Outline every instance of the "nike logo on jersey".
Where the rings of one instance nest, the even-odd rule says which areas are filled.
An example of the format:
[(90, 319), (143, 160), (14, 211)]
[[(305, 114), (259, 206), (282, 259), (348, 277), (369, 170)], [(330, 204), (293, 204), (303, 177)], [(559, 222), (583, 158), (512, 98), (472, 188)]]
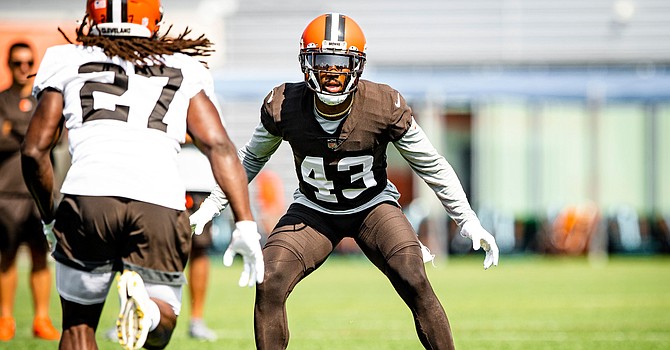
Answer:
[(395, 103), (395, 107), (398, 108), (400, 107), (400, 97), (398, 92), (397, 94), (397, 99)]
[(268, 104), (272, 102), (274, 94), (274, 90), (272, 90), (270, 95), (267, 101)]

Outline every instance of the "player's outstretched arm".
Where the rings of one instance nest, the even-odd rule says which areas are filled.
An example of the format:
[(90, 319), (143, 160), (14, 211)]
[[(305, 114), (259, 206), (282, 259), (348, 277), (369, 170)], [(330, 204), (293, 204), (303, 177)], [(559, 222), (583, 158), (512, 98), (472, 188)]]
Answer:
[(421, 128), (413, 121), (412, 126), (400, 140), (393, 143), (418, 176), (422, 178), (434, 191), (448, 213), (461, 227), (461, 234), (465, 237), (471, 238), (473, 242), (473, 249), (477, 250), (482, 246), (486, 252), (484, 264), (485, 269), (498, 264), (499, 254), (498, 248), (494, 237), (482, 227), (475, 213), (471, 208), (461, 184), (454, 170), (444, 157), (439, 154)]

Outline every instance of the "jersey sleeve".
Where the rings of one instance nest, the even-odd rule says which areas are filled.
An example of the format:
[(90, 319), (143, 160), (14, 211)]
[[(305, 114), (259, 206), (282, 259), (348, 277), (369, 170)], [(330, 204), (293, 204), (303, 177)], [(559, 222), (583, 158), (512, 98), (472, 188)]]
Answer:
[(38, 71), (34, 80), (32, 94), (37, 98), (45, 89), (50, 88), (63, 92), (68, 78), (72, 76), (72, 72), (67, 69), (67, 62), (66, 58), (69, 55), (64, 51), (71, 46), (69, 44), (64, 46), (55, 46), (47, 49), (44, 56), (41, 61)]
[(197, 70), (199, 71), (198, 75), (201, 76), (200, 80), (200, 84), (202, 84), (204, 92), (209, 98), (214, 105), (221, 119), (222, 124), (225, 126), (225, 119), (224, 121), (221, 105), (215, 92), (215, 89), (213, 79), (209, 71), (206, 67), (202, 66)]
[(204, 91), (207, 96), (212, 100), (215, 99), (214, 86), (213, 79), (209, 70), (201, 63), (195, 59), (187, 56), (188, 64), (183, 67), (189, 70), (187, 73), (190, 78), (188, 83), (182, 86), (184, 94), (189, 98), (191, 98), (201, 91)]
[(412, 111), (403, 96), (397, 90), (392, 90), (391, 95), (392, 101), (393, 101), (391, 122), (389, 126), (389, 135), (391, 142), (396, 141), (403, 137), (410, 128), (412, 124), (413, 118)]
[(274, 88), (264, 99), (261, 107), (260, 114), (262, 126), (264, 127), (267, 132), (275, 136), (281, 136), (281, 132), (278, 127), (274, 115), (275, 111), (273, 107), (273, 103), (275, 98), (275, 94), (279, 94), (277, 92), (278, 88)]
[(273, 135), (267, 131), (263, 124), (259, 124), (256, 128), (250, 140), (238, 151), (238, 155), (246, 171), (249, 182), (252, 180), (269, 160), (279, 147), (282, 141), (281, 137)]

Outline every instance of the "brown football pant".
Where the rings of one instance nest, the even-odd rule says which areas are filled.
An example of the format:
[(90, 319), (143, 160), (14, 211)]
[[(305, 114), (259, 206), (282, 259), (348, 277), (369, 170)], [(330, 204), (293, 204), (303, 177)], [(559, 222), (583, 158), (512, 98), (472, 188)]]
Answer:
[(316, 269), (324, 262), (342, 238), (353, 237), (366, 256), (385, 274), (413, 314), (417, 333), (421, 342), (426, 349), (454, 349), (453, 339), (447, 317), (427, 278), (417, 237), (407, 219), (398, 207), (385, 203), (354, 215), (332, 215), (324, 214), (296, 204), (292, 205), (271, 234), (263, 250), (265, 263), (265, 281), (257, 287), (254, 320), (256, 345), (257, 349), (287, 349), (289, 334), (286, 312), (286, 300), (297, 283)]

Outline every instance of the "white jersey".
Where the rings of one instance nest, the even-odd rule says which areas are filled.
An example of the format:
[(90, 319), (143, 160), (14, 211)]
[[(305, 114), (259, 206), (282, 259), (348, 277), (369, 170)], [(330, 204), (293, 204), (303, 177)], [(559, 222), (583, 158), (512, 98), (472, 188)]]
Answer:
[(216, 182), (212, 172), (210, 163), (207, 157), (193, 144), (184, 144), (178, 157), (178, 163), (179, 169), (186, 191), (193, 192), (210, 192), (216, 187)]
[(132, 64), (117, 57), (108, 58), (100, 48), (74, 45), (63, 45), (49, 48), (46, 52), (36, 77), (33, 93), (36, 97), (48, 87), (62, 92), (64, 100), (63, 114), (68, 131), (69, 149), (72, 156), (72, 163), (61, 189), (62, 193), (75, 195), (124, 197), (180, 210), (185, 210), (185, 189), (177, 166), (177, 155), (185, 138), (187, 109), (191, 98), (203, 89), (212, 98), (213, 82), (210, 74), (204, 66), (194, 58), (182, 54), (166, 55), (162, 57), (165, 66), (136, 67)]

